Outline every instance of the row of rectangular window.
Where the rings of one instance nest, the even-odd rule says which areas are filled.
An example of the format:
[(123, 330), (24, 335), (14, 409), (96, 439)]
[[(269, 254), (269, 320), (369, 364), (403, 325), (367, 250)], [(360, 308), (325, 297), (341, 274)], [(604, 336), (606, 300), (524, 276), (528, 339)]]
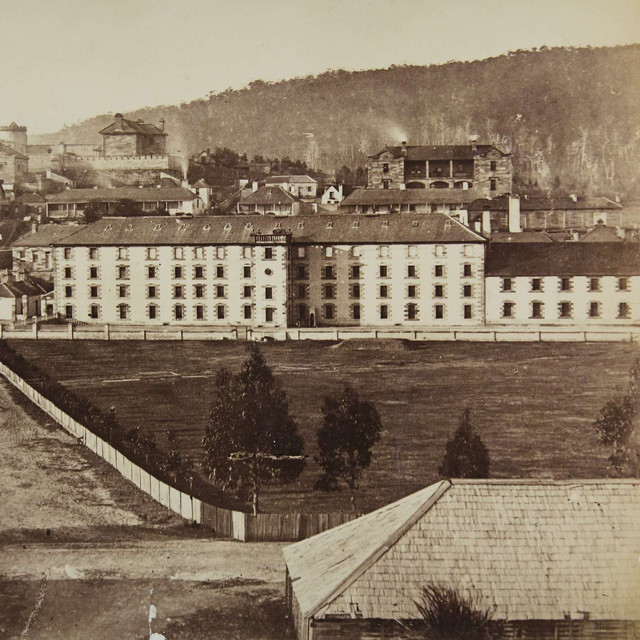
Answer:
[[(193, 285), (193, 298), (206, 298), (206, 285)], [(172, 292), (172, 298), (185, 298), (186, 288), (182, 285), (174, 285)], [(213, 288), (215, 298), (227, 298), (226, 286), (222, 285), (218, 285)], [(154, 299), (159, 297), (159, 287), (150, 284), (147, 288), (147, 298)], [(123, 298), (129, 297), (130, 285), (118, 285), (117, 289), (118, 293), (118, 297)], [(94, 285), (89, 287), (89, 298), (100, 298), (101, 287)], [(264, 287), (263, 291), (265, 299), (274, 299), (274, 287)], [(65, 298), (73, 298), (75, 293), (75, 286), (69, 285), (65, 287)], [(243, 298), (251, 298), (253, 289), (251, 285), (243, 287)]]
[[(563, 301), (558, 303), (557, 310), (557, 318), (573, 318), (573, 303), (568, 301)], [(595, 318), (601, 317), (602, 303), (595, 301), (589, 302), (587, 312), (588, 317)], [(535, 301), (531, 303), (531, 318), (544, 318), (544, 302)], [(516, 307), (516, 303), (512, 302), (504, 302), (502, 309), (502, 317), (507, 318), (515, 317)], [(623, 319), (630, 317), (630, 308), (629, 304), (625, 302), (618, 303), (618, 318)]]
[[(419, 320), (420, 308), (418, 304), (414, 303), (407, 303), (404, 308), (404, 318), (407, 320)], [(337, 318), (336, 311), (336, 306), (332, 304), (326, 304), (322, 307), (324, 320), (334, 320)], [(444, 319), (445, 315), (445, 305), (438, 304), (433, 306), (432, 310), (434, 319)], [(361, 305), (357, 304), (353, 304), (350, 308), (350, 314), (352, 319), (357, 320), (362, 320), (362, 312)], [(390, 309), (388, 305), (383, 304), (378, 307), (378, 313), (379, 319), (384, 320), (389, 319)], [(472, 319), (474, 315), (473, 305), (463, 305), (463, 317), (466, 319)], [(306, 309), (306, 305), (301, 307)]]
[[(130, 279), (130, 267), (125, 265), (116, 266), (116, 279)], [(192, 267), (192, 279), (202, 279), (206, 278), (206, 268), (201, 265), (196, 265)], [(172, 275), (174, 279), (180, 279), (185, 278), (186, 271), (184, 267), (177, 265), (173, 267)], [(215, 278), (220, 279), (225, 279), (227, 274), (225, 267), (222, 265), (217, 265), (214, 270)], [(147, 266), (147, 278), (154, 279), (159, 277), (159, 271), (157, 267), (153, 266)], [(99, 267), (92, 265), (89, 269), (89, 279), (100, 279), (100, 274)], [(65, 267), (63, 274), (65, 279), (73, 279), (73, 267)], [(246, 265), (242, 269), (243, 278), (251, 278), (251, 267)]]
[[(574, 283), (572, 277), (563, 277), (559, 279), (559, 291), (572, 291)], [(600, 277), (592, 277), (588, 279), (588, 290), (592, 292), (600, 292), (602, 286)], [(515, 280), (512, 278), (502, 278), (502, 292), (515, 292)], [(543, 291), (544, 281), (542, 278), (530, 278), (529, 285), (531, 291)], [(617, 280), (617, 291), (629, 291), (629, 281), (627, 277), (619, 277)]]
[[(337, 295), (337, 285), (331, 284), (325, 284), (322, 288), (322, 297), (325, 299), (334, 299)], [(363, 286), (359, 284), (352, 284), (349, 288), (349, 297), (358, 299), (362, 297)], [(387, 298), (391, 297), (391, 285), (379, 285), (377, 290), (379, 298)], [(307, 298), (309, 294), (310, 285), (304, 284), (299, 284), (297, 288), (297, 298)], [(433, 297), (440, 298), (446, 297), (446, 292), (445, 285), (436, 284), (433, 289)], [(418, 285), (407, 285), (406, 290), (406, 297), (411, 298), (417, 298), (419, 289)], [(473, 285), (462, 285), (462, 297), (468, 298), (473, 297)]]
[[(323, 265), (320, 276), (324, 279), (337, 279), (337, 270), (335, 265)], [(309, 279), (309, 267), (306, 265), (297, 265), (296, 275), (298, 279)], [(349, 275), (351, 279), (358, 279), (362, 277), (362, 265), (351, 265)], [(384, 278), (390, 277), (390, 265), (379, 265), (378, 272), (379, 277)], [(418, 270), (416, 265), (407, 265), (406, 277), (411, 278), (418, 278)], [(463, 264), (462, 277), (473, 277), (472, 265), (468, 264)], [(445, 265), (435, 265), (434, 270), (434, 277), (444, 277), (445, 273)]]
[[(131, 307), (127, 304), (119, 304), (116, 308), (116, 313), (119, 320), (126, 320), (130, 319)], [(172, 317), (176, 320), (181, 320), (185, 319), (186, 309), (185, 305), (174, 305), (172, 312)], [(194, 308), (194, 316), (196, 320), (206, 320), (206, 306), (197, 304)], [(100, 305), (92, 304), (89, 308), (89, 317), (93, 319), (99, 319), (103, 313)], [(151, 304), (147, 306), (147, 317), (150, 319), (159, 319), (159, 306)], [(215, 309), (216, 318), (220, 320), (226, 319), (228, 314), (226, 305), (217, 305)], [(273, 322), (276, 309), (267, 307), (264, 311), (264, 318), (266, 322)], [(242, 310), (243, 318), (248, 320), (253, 317), (253, 310), (251, 305), (245, 305)], [(75, 315), (73, 305), (65, 305), (65, 319), (74, 319)]]

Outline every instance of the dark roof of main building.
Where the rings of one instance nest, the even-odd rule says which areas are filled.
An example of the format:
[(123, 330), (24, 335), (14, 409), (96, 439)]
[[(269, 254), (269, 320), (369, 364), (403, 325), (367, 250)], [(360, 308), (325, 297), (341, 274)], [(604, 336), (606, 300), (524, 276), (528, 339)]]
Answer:
[[(434, 145), (406, 146), (406, 160), (424, 161), (431, 160), (470, 160), (476, 157), (484, 155), (492, 150), (497, 151), (503, 155), (508, 155), (498, 149), (493, 145), (485, 144), (469, 145)], [(381, 151), (369, 157), (376, 158), (386, 152), (390, 153), (396, 158), (403, 156), (403, 146), (388, 146)]]
[[(282, 219), (271, 216), (242, 215), (224, 216), (201, 216), (189, 219), (169, 217), (106, 217), (94, 223), (75, 227), (74, 231), (61, 237), (53, 237), (44, 229), (28, 236), (29, 246), (55, 245), (53, 246), (189, 245), (254, 244), (254, 235), (290, 234), (293, 242), (300, 244), (362, 244), (476, 243), (485, 242), (484, 238), (445, 214), (436, 213), (428, 215), (344, 216), (329, 215), (297, 216)], [(17, 241), (17, 246), (24, 246), (26, 238)], [(42, 243), (38, 237), (42, 230)]]
[(488, 247), (485, 263), (485, 275), (513, 277), (522, 276), (534, 276), (538, 277), (551, 276), (623, 276), (640, 275), (640, 243), (603, 243), (556, 242), (552, 243), (494, 243)]

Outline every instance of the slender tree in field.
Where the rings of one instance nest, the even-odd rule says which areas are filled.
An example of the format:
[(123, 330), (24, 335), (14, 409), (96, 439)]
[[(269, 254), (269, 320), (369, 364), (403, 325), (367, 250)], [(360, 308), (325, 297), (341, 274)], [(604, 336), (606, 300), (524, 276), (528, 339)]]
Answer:
[(490, 457), (488, 451), (481, 438), (476, 432), (471, 422), (470, 409), (466, 407), (461, 416), (460, 423), (452, 438), (447, 441), (443, 462), (438, 471), (442, 477), (465, 478), (489, 478)]
[(610, 446), (612, 450), (609, 460), (611, 469), (616, 475), (640, 477), (640, 358), (637, 358), (630, 371), (628, 385), (625, 392), (617, 394), (605, 404), (594, 424), (601, 443)]
[(360, 400), (357, 393), (347, 385), (340, 396), (329, 396), (325, 398), (322, 410), (324, 418), (322, 426), (317, 430), (317, 440), (319, 453), (316, 459), (322, 470), (322, 474), (316, 483), (316, 487), (326, 491), (337, 490), (341, 481), (346, 484), (350, 492), (351, 507), (355, 512), (355, 495), (362, 473), (371, 463), (373, 446), (380, 440), (382, 425), (378, 412), (371, 402)]
[(242, 500), (251, 497), (254, 516), (258, 513), (260, 489), (266, 483), (291, 481), (299, 476), (305, 465), (304, 447), (302, 439), (298, 434), (296, 421), (290, 416), (286, 394), (274, 377), (263, 356), (255, 344), (249, 347), (249, 357), (244, 363), (239, 373), (231, 374), (226, 368), (219, 371), (215, 380), (215, 395), (203, 442), (204, 453), (202, 467), (212, 481), (223, 489), (233, 489)]

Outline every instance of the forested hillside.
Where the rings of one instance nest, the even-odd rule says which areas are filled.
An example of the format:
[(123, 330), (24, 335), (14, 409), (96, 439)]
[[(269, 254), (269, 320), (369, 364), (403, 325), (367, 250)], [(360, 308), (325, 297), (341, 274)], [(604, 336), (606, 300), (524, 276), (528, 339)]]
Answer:
[[(629, 195), (640, 195), (640, 44), (608, 48), (559, 48), (512, 52), (502, 56), (474, 62), (453, 62), (436, 66), (394, 66), (388, 69), (358, 72), (337, 71), (275, 83), (254, 82), (245, 89), (212, 94), (203, 99), (175, 106), (150, 107), (127, 115), (155, 122), (164, 117), (171, 149), (192, 153), (207, 147), (226, 146), (253, 156), (301, 158), (312, 167), (330, 170), (346, 165), (354, 168), (364, 163), (365, 155), (405, 139), (411, 144), (464, 143), (474, 133), (483, 142), (493, 142), (513, 152), (518, 188)], [(42, 138), (43, 142), (96, 140), (96, 132), (113, 119), (102, 115)]]

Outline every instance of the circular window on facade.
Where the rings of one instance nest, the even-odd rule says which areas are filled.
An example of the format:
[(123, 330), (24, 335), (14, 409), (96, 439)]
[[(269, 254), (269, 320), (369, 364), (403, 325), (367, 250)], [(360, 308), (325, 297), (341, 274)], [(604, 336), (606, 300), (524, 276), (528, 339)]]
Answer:
[(266, 268), (268, 269), (265, 269), (265, 273), (267, 276), (271, 276), (273, 273), (273, 272), (270, 268)]

